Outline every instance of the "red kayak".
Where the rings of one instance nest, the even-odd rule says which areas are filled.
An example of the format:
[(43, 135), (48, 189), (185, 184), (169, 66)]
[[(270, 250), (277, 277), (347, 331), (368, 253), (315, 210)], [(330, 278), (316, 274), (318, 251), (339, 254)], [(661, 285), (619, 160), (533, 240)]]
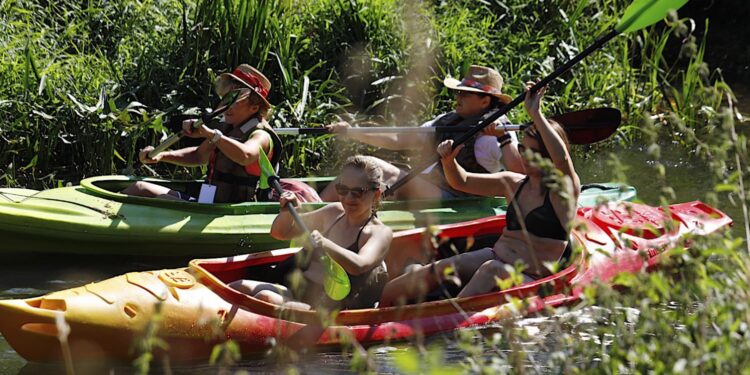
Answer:
[[(397, 307), (340, 311), (332, 320), (330, 326), (321, 325), (317, 312), (285, 309), (266, 303), (227, 287), (226, 283), (243, 278), (273, 278), (274, 265), (295, 254), (299, 248), (277, 250), (233, 257), (191, 261), (188, 268), (130, 273), (104, 281), (31, 299), (0, 301), (0, 330), (8, 342), (20, 355), (31, 361), (57, 361), (62, 358), (54, 315), (62, 313), (71, 328), (69, 340), (73, 357), (77, 360), (130, 360), (137, 354), (132, 351), (133, 343), (148, 322), (152, 321), (158, 304), (163, 319), (157, 335), (169, 344), (168, 355), (173, 362), (208, 358), (214, 344), (228, 338), (236, 341), (244, 354), (264, 352), (274, 342), (322, 349), (337, 347), (353, 338), (364, 345), (410, 339), (419, 333), (430, 334), (492, 323), (509, 316), (533, 314), (547, 307), (556, 307), (577, 302), (585, 286), (597, 280), (607, 283), (619, 272), (639, 272), (657, 265), (663, 251), (684, 244), (685, 236), (706, 235), (732, 224), (732, 220), (721, 212), (705, 204), (697, 201), (669, 206), (668, 214), (660, 208), (628, 203), (612, 203), (607, 206), (579, 209), (580, 230), (573, 230), (574, 257), (566, 268), (548, 277), (505, 290), (477, 296), (434, 301)], [(470, 250), (492, 245), (505, 227), (504, 215), (466, 222), (439, 226), (438, 241), (426, 241), (431, 234), (423, 228), (396, 233), (386, 262), (392, 278), (398, 274), (409, 259), (428, 260), (447, 246)], [(507, 302), (510, 296), (526, 301), (522, 311), (511, 311)], [(217, 338), (215, 327), (221, 327), (224, 333)], [(435, 249), (433, 243), (442, 244)]]

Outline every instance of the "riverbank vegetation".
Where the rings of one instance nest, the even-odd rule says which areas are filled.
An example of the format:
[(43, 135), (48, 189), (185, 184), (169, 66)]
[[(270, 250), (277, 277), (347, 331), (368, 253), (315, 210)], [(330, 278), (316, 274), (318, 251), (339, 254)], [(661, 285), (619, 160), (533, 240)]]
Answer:
[[(113, 173), (144, 174), (156, 172), (164, 176), (199, 177), (203, 171), (161, 165), (153, 171), (137, 165), (136, 150), (177, 129), (180, 115), (216, 104), (211, 83), (218, 74), (244, 61), (258, 67), (272, 79), (273, 124), (278, 127), (319, 126), (340, 117), (400, 125), (413, 124), (451, 108), (451, 94), (440, 85), (445, 75), (457, 76), (472, 62), (494, 66), (504, 74), (508, 94), (518, 94), (523, 82), (545, 75), (614, 24), (629, 1), (613, 0), (530, 2), (524, 0), (429, 2), (373, 0), (366, 3), (346, 0), (291, 1), (128, 0), (79, 2), (63, 0), (47, 5), (0, 0), (0, 117), (0, 185), (46, 187), (78, 181), (81, 177)], [(638, 143), (654, 162), (650, 165), (662, 204), (675, 200), (666, 165), (659, 162), (663, 142), (674, 142), (704, 160), (713, 173), (713, 189), (700, 198), (711, 204), (730, 202), (738, 207), (740, 228), (710, 239), (694, 239), (689, 250), (677, 249), (655, 273), (620, 277), (619, 291), (602, 285), (587, 289), (582, 304), (549, 313), (535, 335), (512, 319), (491, 332), (464, 331), (455, 337), (466, 359), (450, 369), (439, 360), (439, 349), (420, 345), (394, 354), (393, 367), (408, 374), (443, 369), (481, 373), (531, 372), (580, 373), (658, 372), (739, 373), (750, 363), (747, 233), (747, 139), (736, 127), (741, 118), (730, 89), (720, 72), (705, 64), (706, 38), (693, 35), (693, 23), (675, 14), (663, 23), (633, 35), (618, 37), (553, 84), (546, 100), (548, 113), (611, 105), (623, 111), (626, 124), (610, 142)], [(336, 169), (336, 156), (358, 147), (323, 137), (287, 139), (286, 175), (319, 175)], [(353, 364), (358, 371), (376, 370), (366, 350), (356, 347)], [(612, 154), (608, 165), (615, 177), (625, 183), (625, 166)], [(525, 120), (519, 110), (512, 120)]]
[[(196, 113), (219, 102), (211, 90), (214, 77), (245, 61), (263, 70), (272, 80), (273, 124), (279, 127), (318, 126), (339, 117), (410, 126), (451, 108), (453, 96), (440, 84), (446, 75), (457, 77), (472, 62), (496, 67), (505, 75), (505, 92), (518, 95), (524, 81), (543, 76), (591, 42), (596, 35), (613, 25), (628, 2), (619, 0), (535, 2), (503, 1), (408, 2), (395, 0), (352, 1), (334, 0), (302, 1), (283, 0), (241, 1), (130, 0), (78, 2), (66, 0), (48, 4), (8, 1), (0, 2), (0, 54), (0, 114), (5, 119), (0, 126), (0, 181), (7, 186), (47, 187), (76, 182), (83, 177), (110, 173), (141, 174), (157, 173), (167, 177), (200, 177), (203, 171), (160, 165), (154, 170), (142, 168), (137, 161), (137, 150), (178, 129), (183, 113)], [(640, 123), (652, 114), (669, 125), (667, 134), (682, 142), (681, 131), (710, 131), (705, 125), (730, 91), (719, 74), (704, 63), (705, 43), (691, 34), (691, 24), (674, 16), (668, 22), (631, 36), (618, 37), (553, 84), (548, 100), (550, 113), (602, 106), (613, 106), (624, 111), (626, 124), (614, 142), (634, 142), (641, 136)], [(286, 176), (320, 175), (335, 172), (339, 153), (351, 153), (356, 146), (334, 142), (329, 137), (287, 139)], [(512, 120), (525, 120), (519, 110), (511, 116)], [(665, 50), (680, 52), (666, 59)]]

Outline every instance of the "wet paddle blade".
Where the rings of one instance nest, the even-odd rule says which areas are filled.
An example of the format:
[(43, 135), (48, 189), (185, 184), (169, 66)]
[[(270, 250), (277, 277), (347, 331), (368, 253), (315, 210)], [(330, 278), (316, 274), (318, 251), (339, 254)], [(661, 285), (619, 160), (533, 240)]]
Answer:
[(613, 134), (617, 129), (621, 122), (621, 115), (620, 111), (614, 108), (596, 108), (598, 109), (585, 110), (567, 113), (551, 117), (560, 124), (565, 129), (571, 144), (589, 144), (604, 140)]
[(268, 179), (276, 174), (276, 172), (273, 166), (266, 155), (262, 147), (259, 147), (260, 152), (258, 162), (260, 167), (261, 173), (259, 184), (261, 189), (267, 189), (270, 187)]
[(342, 300), (348, 296), (351, 290), (351, 285), (348, 275), (341, 265), (332, 260), (329, 256), (325, 255), (320, 258), (326, 273), (324, 280), (324, 290), (328, 297), (335, 301), (339, 301)]
[(655, 23), (666, 17), (669, 10), (676, 10), (686, 4), (688, 0), (634, 0), (631, 4), (625, 11), (615, 30), (620, 33), (626, 33), (642, 29)]

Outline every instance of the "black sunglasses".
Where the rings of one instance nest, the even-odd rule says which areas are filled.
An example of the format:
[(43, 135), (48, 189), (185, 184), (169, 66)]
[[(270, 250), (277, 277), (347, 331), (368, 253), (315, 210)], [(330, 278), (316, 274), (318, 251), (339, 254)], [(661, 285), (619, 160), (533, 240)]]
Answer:
[(338, 182), (335, 186), (336, 191), (338, 195), (344, 197), (350, 193), (356, 199), (361, 198), (365, 192), (377, 189), (374, 187), (349, 187)]
[[(517, 144), (518, 152), (522, 154), (523, 154), (527, 148), (527, 147), (520, 143)], [(541, 155), (541, 151), (537, 149), (532, 148), (528, 148), (532, 151), (536, 153), (540, 153)]]

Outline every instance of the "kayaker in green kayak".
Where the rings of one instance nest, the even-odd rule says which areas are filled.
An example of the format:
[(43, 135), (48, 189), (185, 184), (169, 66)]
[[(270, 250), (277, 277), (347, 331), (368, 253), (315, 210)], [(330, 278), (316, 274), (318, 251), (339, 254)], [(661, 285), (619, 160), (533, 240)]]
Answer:
[(222, 97), (235, 90), (240, 90), (240, 97), (224, 114), (223, 122), (213, 129), (204, 124), (197, 129), (193, 129), (193, 123), (197, 120), (186, 120), (183, 124), (183, 134), (188, 137), (206, 139), (198, 146), (162, 152), (151, 158), (147, 154), (155, 148), (149, 146), (140, 151), (140, 161), (145, 164), (164, 162), (186, 166), (196, 166), (208, 164), (208, 172), (206, 182), (200, 187), (200, 191), (182, 192), (149, 182), (139, 181), (126, 188), (122, 192), (130, 195), (179, 200), (196, 201), (203, 203), (233, 203), (256, 200), (260, 170), (258, 165), (259, 149), (263, 148), (276, 168), (280, 159), (282, 151), (281, 141), (267, 121), (271, 106), (267, 99), (271, 85), (270, 81), (258, 70), (246, 64), (242, 64), (231, 73), (224, 73), (217, 78), (215, 92)]
[[(524, 155), (524, 165), (527, 175), (506, 171), (493, 174), (480, 174), (468, 172), (457, 163), (456, 157), (461, 151), (462, 145), (452, 151), (452, 140), (443, 141), (438, 147), (447, 182), (455, 189), (478, 195), (498, 195), (512, 197), (507, 213), (505, 230), (493, 248), (486, 248), (461, 254), (426, 265), (416, 267), (411, 271), (394, 279), (385, 287), (380, 306), (391, 306), (400, 299), (409, 300), (419, 296), (424, 290), (431, 291), (444, 281), (449, 267), (465, 285), (457, 297), (463, 297), (486, 293), (498, 288), (496, 279), (505, 279), (511, 276), (508, 271), (519, 261), (523, 266), (523, 283), (553, 274), (546, 264), (557, 262), (562, 263), (570, 256), (569, 236), (576, 211), (576, 201), (580, 192), (580, 180), (575, 170), (570, 156), (567, 135), (559, 124), (545, 118), (540, 109), (541, 100), (546, 88), (535, 93), (527, 92), (524, 106), (535, 124), (526, 130), (523, 140), (518, 146), (518, 151)], [(556, 180), (549, 177), (556, 171), (545, 171), (540, 165), (529, 161), (535, 153), (542, 157), (541, 162), (550, 161), (556, 170), (563, 174)], [(533, 82), (527, 82), (527, 90), (533, 86)], [(558, 183), (553, 188), (549, 183)]]
[[(447, 77), (443, 84), (456, 92), (456, 105), (454, 111), (439, 116), (421, 125), (423, 127), (452, 126), (472, 126), (478, 124), (483, 118), (499, 107), (511, 101), (511, 97), (502, 93), (503, 79), (499, 72), (487, 67), (472, 65), (462, 81)], [(467, 142), (467, 146), (457, 156), (460, 165), (468, 171), (478, 173), (493, 173), (506, 169), (523, 173), (521, 158), (514, 145), (518, 142), (513, 132), (505, 133), (500, 126), (488, 126), (485, 131)], [(435, 148), (440, 142), (460, 136), (460, 132), (437, 132), (433, 134), (358, 134), (352, 133), (345, 136), (364, 143), (391, 150), (412, 150), (422, 153), (421, 157), (432, 157)], [(441, 167), (436, 165), (397, 190), (394, 198), (399, 200), (420, 199), (435, 199), (465, 196), (470, 194), (453, 188), (446, 182)], [(389, 186), (407, 173), (395, 166), (381, 159), (370, 157), (380, 166), (384, 173), (384, 183)], [(332, 133), (343, 135), (350, 126), (348, 122), (337, 122), (327, 126)], [(323, 201), (332, 201), (336, 199), (335, 191), (331, 185), (320, 194)], [(496, 124), (509, 123), (504, 115)]]
[[(299, 267), (302, 271), (302, 285), (295, 287), (291, 281), (282, 285), (250, 280), (241, 280), (231, 283), (231, 287), (270, 303), (305, 309), (315, 308), (334, 309), (352, 309), (372, 307), (379, 298), (388, 277), (384, 263), (392, 238), (392, 231), (376, 216), (376, 209), (382, 194), (382, 171), (371, 159), (359, 155), (348, 158), (335, 186), (339, 201), (300, 216), (311, 231), (310, 238), (315, 247), (308, 264)], [(352, 290), (347, 297), (340, 301), (331, 300), (324, 291), (325, 266), (320, 258), (324, 254), (340, 264), (349, 276)], [(283, 209), (272, 224), (271, 235), (279, 240), (290, 240), (303, 234), (302, 230), (295, 224), (291, 214)], [(281, 207), (291, 204), (299, 207), (299, 201), (296, 195), (286, 191), (280, 198)], [(283, 273), (292, 273), (299, 259), (291, 258), (276, 268)]]

